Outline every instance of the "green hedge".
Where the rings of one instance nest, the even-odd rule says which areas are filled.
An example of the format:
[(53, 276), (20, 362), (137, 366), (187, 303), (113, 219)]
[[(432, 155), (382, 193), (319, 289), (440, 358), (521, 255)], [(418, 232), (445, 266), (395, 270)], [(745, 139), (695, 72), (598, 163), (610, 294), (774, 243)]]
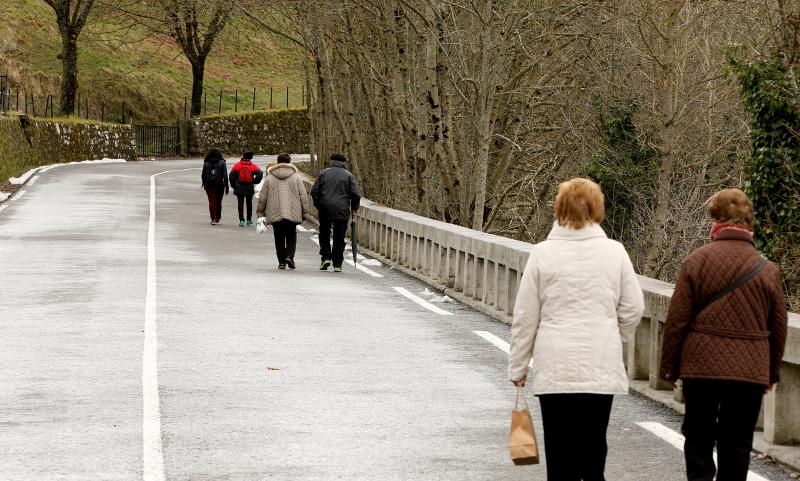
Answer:
[(263, 154), (276, 154), (281, 152), (298, 153), (309, 153), (309, 134), (310, 126), (306, 110), (291, 109), (276, 111), (264, 111), (235, 115), (226, 115), (205, 117), (191, 121), (191, 134), (190, 149), (192, 153), (201, 154), (212, 148), (217, 148), (227, 153), (239, 153), (246, 149)]
[(85, 122), (41, 120), (31, 119), (23, 122), (19, 117), (0, 117), (0, 184), (10, 177), (18, 176), (30, 169), (44, 165), (106, 158), (122, 158), (135, 161), (134, 133), (130, 125), (125, 125)]

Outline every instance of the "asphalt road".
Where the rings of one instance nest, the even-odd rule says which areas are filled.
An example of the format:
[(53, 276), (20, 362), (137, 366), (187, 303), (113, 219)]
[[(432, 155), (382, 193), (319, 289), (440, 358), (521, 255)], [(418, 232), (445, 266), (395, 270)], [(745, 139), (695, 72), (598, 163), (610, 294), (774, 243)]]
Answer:
[[(374, 261), (367, 265), (379, 278), (345, 265), (345, 273), (321, 272), (310, 225), (298, 234), (297, 271), (278, 271), (271, 234), (238, 227), (234, 196), (225, 197), (221, 226), (210, 226), (198, 169), (166, 173), (156, 177), (152, 283), (152, 323), (147, 328), (150, 176), (161, 171), (201, 167), (199, 161), (163, 161), (122, 164), (68, 166), (46, 172), (0, 213), (0, 480), (144, 480), (273, 480), (545, 480), (545, 466), (514, 467), (508, 459), (506, 443), (515, 388), (506, 380), (506, 354), (474, 331), (484, 331), (507, 341), (509, 328), (456, 302), (433, 302), (452, 316), (437, 314), (399, 294), (397, 286), (430, 301), (426, 286)], [(681, 417), (637, 395), (616, 397), (609, 432), (608, 481), (684, 480), (682, 452), (636, 423), (649, 422), (678, 431)], [(795, 479), (776, 466), (754, 458), (752, 470), (767, 479), (778, 481)], [(148, 365), (146, 336), (148, 328), (154, 357)]]

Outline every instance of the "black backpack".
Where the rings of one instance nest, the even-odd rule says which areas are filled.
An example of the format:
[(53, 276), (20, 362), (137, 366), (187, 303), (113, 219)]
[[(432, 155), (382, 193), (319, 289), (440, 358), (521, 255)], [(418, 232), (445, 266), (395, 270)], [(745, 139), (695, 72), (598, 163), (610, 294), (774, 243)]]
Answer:
[(219, 186), (224, 184), (224, 180), (227, 173), (225, 171), (224, 164), (221, 162), (214, 163), (206, 162), (204, 165), (204, 176), (206, 180), (205, 183), (214, 186)]

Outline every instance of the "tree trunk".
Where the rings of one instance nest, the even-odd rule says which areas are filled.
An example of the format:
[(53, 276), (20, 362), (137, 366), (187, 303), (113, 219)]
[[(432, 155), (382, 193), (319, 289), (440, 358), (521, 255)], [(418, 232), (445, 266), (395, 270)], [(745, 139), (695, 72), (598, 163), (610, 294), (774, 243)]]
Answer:
[(74, 113), (76, 97), (78, 89), (78, 76), (77, 61), (78, 57), (77, 42), (77, 35), (72, 28), (66, 27), (62, 29), (62, 50), (60, 56), (62, 63), (62, 76), (60, 86), (61, 93), (60, 106), (60, 115), (64, 116), (68, 116)]
[(482, 231), (483, 227), (487, 188), (489, 154), (492, 132), (492, 118), (495, 85), (493, 81), (491, 60), (493, 50), (492, 39), (492, 0), (485, 0), (483, 15), (483, 27), (479, 89), (476, 93), (478, 102), (478, 119), (479, 123), (478, 134), (479, 145), (475, 156), (477, 165), (474, 172), (475, 178), (475, 190), (472, 229)]
[(317, 130), (316, 119), (312, 105), (314, 100), (312, 92), (312, 81), (309, 57), (307, 52), (303, 51), (302, 59), (304, 70), (305, 94), (306, 115), (309, 121), (309, 148), (310, 158), (312, 165), (316, 165), (315, 163), (319, 157), (319, 152), (317, 147), (316, 130)]
[(676, 58), (676, 53), (675, 49), (677, 40), (679, 16), (686, 2), (685, 0), (680, 0), (668, 5), (666, 28), (663, 39), (664, 45), (661, 57), (658, 61), (659, 67), (659, 78), (657, 87), (658, 103), (658, 111), (661, 122), (661, 135), (663, 140), (660, 149), (660, 165), (657, 188), (654, 224), (646, 252), (644, 275), (657, 278), (660, 273), (661, 259), (664, 254), (664, 247), (666, 239), (667, 221), (672, 182), (676, 141), (674, 120), (675, 116), (674, 81)]
[(192, 63), (192, 88), (191, 111), (191, 116), (194, 117), (200, 116), (202, 111), (203, 86), (204, 82), (204, 69), (206, 58), (201, 56), (197, 61)]

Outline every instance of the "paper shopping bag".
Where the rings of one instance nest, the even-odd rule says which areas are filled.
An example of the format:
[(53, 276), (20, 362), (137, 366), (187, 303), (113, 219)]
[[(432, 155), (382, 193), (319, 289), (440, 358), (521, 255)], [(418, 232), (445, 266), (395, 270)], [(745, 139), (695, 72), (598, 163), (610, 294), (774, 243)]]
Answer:
[[(521, 387), (517, 387), (517, 395), (514, 408), (512, 412), (512, 419), (509, 440), (509, 448), (511, 459), (515, 465), (527, 465), (539, 463), (539, 452), (529, 408)], [(525, 406), (523, 410), (518, 410), (519, 406), (519, 400), (521, 393)]]

